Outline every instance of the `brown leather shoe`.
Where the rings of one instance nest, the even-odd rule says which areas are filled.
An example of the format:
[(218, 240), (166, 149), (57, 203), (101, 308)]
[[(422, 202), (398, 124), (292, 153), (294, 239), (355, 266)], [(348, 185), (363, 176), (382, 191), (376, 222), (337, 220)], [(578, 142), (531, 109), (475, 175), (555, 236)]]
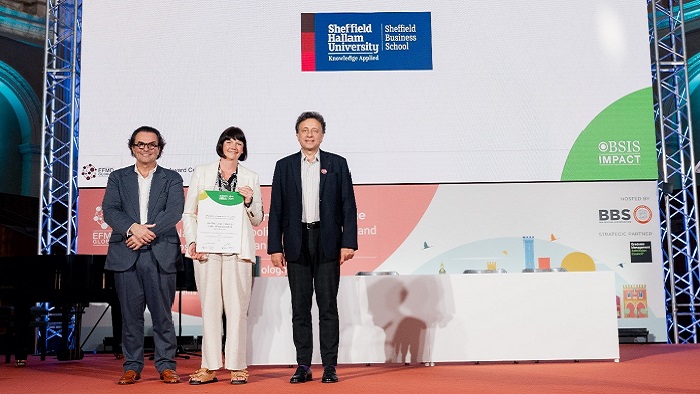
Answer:
[(176, 371), (169, 369), (165, 369), (160, 375), (160, 379), (164, 381), (164, 383), (178, 383), (180, 382), (180, 378)]
[(126, 370), (117, 383), (122, 385), (129, 384), (133, 384), (138, 380), (140, 379), (141, 375), (133, 370)]

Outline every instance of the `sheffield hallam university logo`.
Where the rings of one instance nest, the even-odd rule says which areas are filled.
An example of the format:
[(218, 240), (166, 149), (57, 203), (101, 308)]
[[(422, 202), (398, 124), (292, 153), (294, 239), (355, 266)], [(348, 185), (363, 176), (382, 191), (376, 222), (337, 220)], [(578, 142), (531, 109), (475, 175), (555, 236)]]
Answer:
[(432, 33), (430, 12), (380, 12), (376, 13), (301, 13), (301, 70), (305, 72), (330, 71), (432, 70)]

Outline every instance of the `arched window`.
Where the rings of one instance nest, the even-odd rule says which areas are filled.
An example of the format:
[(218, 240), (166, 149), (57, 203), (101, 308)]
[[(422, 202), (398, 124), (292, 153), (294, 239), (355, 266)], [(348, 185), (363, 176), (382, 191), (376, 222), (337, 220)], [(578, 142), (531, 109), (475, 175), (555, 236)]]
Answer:
[(41, 104), (28, 82), (15, 70), (4, 62), (0, 61), (0, 170), (0, 192), (13, 194), (38, 195), (38, 182), (40, 167)]

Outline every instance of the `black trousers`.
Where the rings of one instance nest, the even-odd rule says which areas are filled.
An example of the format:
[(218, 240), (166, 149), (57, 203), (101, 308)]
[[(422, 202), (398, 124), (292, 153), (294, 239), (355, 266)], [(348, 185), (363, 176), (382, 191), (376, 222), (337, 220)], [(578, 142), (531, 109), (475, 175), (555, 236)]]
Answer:
[[(34, 352), (36, 341), (36, 329), (30, 325), (33, 317), (31, 311), (34, 303), (27, 301), (31, 299), (28, 295), (25, 297), (18, 297), (13, 304), (14, 305), (15, 321), (15, 337), (14, 342), (15, 360), (27, 360), (29, 354), (34, 354)], [(41, 339), (45, 341), (45, 337)]]
[(320, 229), (304, 229), (302, 251), (298, 261), (288, 261), (287, 268), (291, 294), (292, 308), (293, 338), (297, 355), (297, 364), (302, 365), (311, 365), (313, 346), (313, 336), (311, 316), (312, 298), (315, 289), (317, 306), (319, 311), (319, 333), (321, 357), (324, 366), (336, 366), (339, 340), (339, 325), (337, 299), (340, 278), (339, 251), (336, 256), (328, 257), (323, 255), (320, 243)]

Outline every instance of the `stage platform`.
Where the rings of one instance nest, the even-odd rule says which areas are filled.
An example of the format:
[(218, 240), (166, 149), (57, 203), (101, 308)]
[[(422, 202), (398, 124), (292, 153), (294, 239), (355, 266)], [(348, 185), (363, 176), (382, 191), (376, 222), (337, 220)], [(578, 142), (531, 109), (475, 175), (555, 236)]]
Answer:
[(432, 367), (417, 364), (338, 365), (340, 383), (323, 385), (320, 381), (322, 370), (319, 365), (313, 365), (314, 381), (296, 385), (289, 384), (288, 380), (295, 370), (288, 365), (272, 366), (251, 366), (249, 384), (233, 388), (228, 382), (228, 374), (219, 372), (219, 382), (202, 386), (191, 386), (186, 383), (187, 375), (199, 367), (201, 359), (195, 355), (188, 360), (178, 359), (178, 371), (183, 379), (181, 384), (167, 386), (159, 380), (152, 361), (147, 361), (141, 380), (131, 387), (118, 386), (116, 382), (121, 374), (122, 362), (110, 354), (88, 354), (80, 361), (58, 361), (51, 356), (42, 362), (38, 356), (31, 356), (26, 367), (15, 367), (13, 363), (0, 363), (0, 386), (3, 392), (52, 393), (127, 393), (146, 392), (189, 393), (302, 392), (307, 393), (360, 392), (365, 393), (412, 392), (531, 393), (697, 393), (700, 386), (700, 345), (636, 344), (622, 344), (620, 348), (620, 362), (601, 361), (499, 362), (463, 363), (439, 363)]

